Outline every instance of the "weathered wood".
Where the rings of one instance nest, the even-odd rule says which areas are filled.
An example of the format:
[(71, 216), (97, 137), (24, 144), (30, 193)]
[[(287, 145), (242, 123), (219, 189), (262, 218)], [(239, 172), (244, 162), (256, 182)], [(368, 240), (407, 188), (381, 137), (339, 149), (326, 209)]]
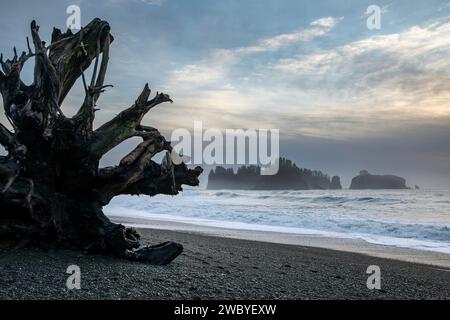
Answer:
[(173, 102), (167, 94), (161, 93), (157, 93), (153, 99), (148, 100), (151, 92), (147, 83), (133, 106), (123, 111), (110, 121), (106, 123), (93, 132), (92, 138), (89, 144), (91, 153), (95, 158), (100, 158), (106, 153), (124, 141), (135, 136), (144, 136), (149, 131), (141, 126), (141, 122), (144, 116), (154, 107), (165, 102)]
[[(35, 244), (56, 245), (96, 253), (104, 253), (147, 263), (167, 264), (182, 252), (182, 246), (171, 242), (155, 246), (142, 246), (136, 231), (111, 222), (102, 212), (102, 207), (119, 194), (143, 194), (153, 196), (157, 194), (176, 194), (181, 191), (183, 184), (197, 186), (202, 169), (198, 167), (192, 170), (183, 164), (175, 166), (171, 161), (163, 167), (152, 160), (153, 156), (162, 151), (171, 152), (171, 146), (156, 129), (140, 125), (143, 118), (153, 107), (165, 102), (173, 102), (168, 95), (161, 93), (150, 99), (151, 90), (147, 84), (134, 104), (96, 130), (92, 130), (97, 101), (108, 85), (104, 84), (108, 65), (110, 44), (113, 40), (108, 22), (95, 19), (76, 34), (54, 29), (50, 45), (46, 46), (39, 36), (39, 27), (34, 21), (30, 24), (34, 53), (27, 39), (28, 52), (24, 52), (19, 56), (14, 48), (14, 57), (5, 61), (0, 56), (0, 90), (6, 115), (14, 130), (10, 131), (0, 124), (0, 143), (8, 152), (8, 157), (0, 157), (0, 236), (27, 239)], [(115, 167), (99, 168), (99, 160), (107, 152), (125, 140), (134, 136), (140, 137), (144, 140)], [(63, 102), (76, 80), (81, 77), (85, 87), (85, 97), (79, 111), (71, 118), (66, 117), (62, 110)], [(35, 57), (34, 82), (27, 87), (19, 77), (23, 66), (30, 57)], [(85, 80), (84, 71), (93, 63), (94, 70), (89, 83)]]

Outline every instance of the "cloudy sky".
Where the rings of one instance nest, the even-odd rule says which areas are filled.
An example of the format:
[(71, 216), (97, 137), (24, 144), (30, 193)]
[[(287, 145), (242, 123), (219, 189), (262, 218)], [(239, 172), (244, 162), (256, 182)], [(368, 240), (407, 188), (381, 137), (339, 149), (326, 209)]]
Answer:
[[(361, 168), (376, 173), (391, 173), (404, 176), (410, 185), (417, 184), (426, 187), (450, 187), (450, 1), (372, 0), (337, 1), (333, 0), (166, 0), (38, 1), (2, 0), (0, 18), (0, 50), (6, 55), (12, 54), (12, 46), (24, 47), (30, 19), (36, 19), (41, 27), (41, 37), (49, 39), (53, 25), (65, 29), (67, 5), (80, 5), (83, 25), (96, 16), (111, 22), (114, 39), (107, 82), (116, 86), (101, 97), (97, 119), (98, 125), (131, 104), (147, 81), (153, 89), (168, 93), (175, 99), (175, 104), (159, 106), (146, 117), (145, 122), (167, 132), (180, 127), (192, 128), (194, 120), (203, 120), (204, 127), (225, 128), (280, 128), (282, 154), (294, 160), (301, 166), (320, 169), (332, 175), (341, 175), (345, 186)], [(373, 3), (382, 8), (381, 30), (369, 30), (366, 26), (366, 8)], [(73, 114), (82, 102), (82, 89), (79, 84), (67, 99), (64, 108), (68, 114)], [(119, 148), (109, 156), (108, 162), (114, 161), (118, 153), (126, 151)], [(30, 79), (31, 64), (23, 74)]]

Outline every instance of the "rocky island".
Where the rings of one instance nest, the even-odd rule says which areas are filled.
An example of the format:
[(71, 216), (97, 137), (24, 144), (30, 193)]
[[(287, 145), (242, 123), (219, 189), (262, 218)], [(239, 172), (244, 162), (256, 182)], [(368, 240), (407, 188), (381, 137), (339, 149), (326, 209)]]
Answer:
[(404, 178), (393, 175), (375, 175), (371, 174), (366, 170), (362, 170), (359, 175), (353, 178), (351, 184), (350, 189), (358, 190), (363, 189), (409, 189), (406, 185), (406, 181)]
[(236, 173), (230, 168), (217, 167), (209, 173), (208, 180), (208, 184), (207, 188), (212, 190), (225, 189), (258, 190), (281, 190), (285, 189), (294, 190), (306, 190), (317, 189), (321, 190), (330, 189), (342, 189), (339, 176), (335, 176), (331, 178), (327, 175), (320, 171), (300, 168), (290, 160), (281, 157), (279, 165), (279, 172), (275, 175), (267, 176), (261, 175), (261, 168), (258, 166), (241, 166)]

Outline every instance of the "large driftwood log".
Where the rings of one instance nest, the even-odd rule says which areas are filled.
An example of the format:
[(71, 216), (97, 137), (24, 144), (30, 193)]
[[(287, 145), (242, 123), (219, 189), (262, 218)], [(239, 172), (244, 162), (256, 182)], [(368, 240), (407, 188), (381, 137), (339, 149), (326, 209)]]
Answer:
[[(0, 237), (29, 240), (33, 243), (53, 244), (94, 253), (105, 253), (129, 259), (156, 264), (167, 264), (182, 252), (182, 246), (171, 241), (155, 246), (141, 246), (137, 231), (111, 222), (102, 212), (102, 207), (109, 203), (114, 196), (125, 194), (142, 194), (152, 196), (159, 194), (177, 195), (182, 189), (183, 184), (197, 186), (202, 169), (198, 167), (191, 170), (185, 164), (177, 165), (170, 162), (170, 169), (151, 160), (159, 152), (171, 152), (171, 146), (156, 129), (141, 125), (142, 118), (154, 107), (165, 102), (173, 102), (167, 94), (157, 93), (152, 99), (150, 88), (146, 85), (134, 104), (97, 129), (93, 128), (97, 102), (102, 92), (109, 86), (104, 83), (108, 65), (110, 44), (113, 40), (108, 23), (99, 19), (95, 19), (75, 35), (70, 30), (64, 33), (55, 28), (49, 46), (39, 38), (39, 28), (35, 22), (31, 23), (32, 47), (27, 37), (27, 50), (19, 55), (14, 47), (14, 58), (5, 60), (0, 56), (0, 91), (6, 116), (12, 126), (13, 131), (0, 124), (0, 144), (6, 148), (8, 155), (0, 158)], [(141, 137), (143, 141), (115, 167), (99, 168), (99, 160), (106, 153), (130, 137)], [(83, 80), (85, 95), (83, 103), (74, 117), (66, 117), (62, 110), (63, 101), (79, 77)], [(28, 86), (19, 78), (23, 67), (29, 58), (34, 58), (34, 82)], [(93, 64), (93, 73), (89, 82), (85, 79), (84, 72)]]

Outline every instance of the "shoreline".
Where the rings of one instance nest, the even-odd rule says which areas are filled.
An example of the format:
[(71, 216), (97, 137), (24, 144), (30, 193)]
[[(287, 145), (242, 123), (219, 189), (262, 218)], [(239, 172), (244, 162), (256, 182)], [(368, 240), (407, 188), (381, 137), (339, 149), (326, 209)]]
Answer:
[[(185, 232), (150, 229), (138, 229), (142, 236), (142, 243), (153, 244), (171, 240), (183, 244), (184, 252), (167, 266), (153, 266), (106, 256), (85, 255), (75, 251), (61, 250), (44, 251), (30, 248), (12, 249), (0, 248), (0, 299), (169, 299), (193, 300), (202, 299), (249, 300), (276, 299), (450, 299), (450, 269), (369, 256), (362, 254), (293, 245), (215, 237)], [(66, 283), (69, 276), (66, 272), (69, 265), (78, 265), (81, 271), (81, 290), (67, 290)], [(367, 289), (367, 268), (372, 265), (380, 266), (381, 272), (381, 290), (371, 290)]]
[(412, 263), (422, 264), (450, 269), (450, 254), (442, 253), (431, 251), (371, 243), (361, 239), (354, 239), (341, 237), (337, 238), (317, 235), (286, 233), (270, 231), (248, 230), (233, 229), (224, 227), (206, 226), (189, 223), (163, 220), (124, 217), (109, 215), (112, 221), (140, 229), (152, 229), (181, 232), (197, 235), (203, 235), (212, 237), (254, 241), (288, 245), (325, 249), (349, 253), (354, 253), (366, 255), (372, 257), (389, 259)]

